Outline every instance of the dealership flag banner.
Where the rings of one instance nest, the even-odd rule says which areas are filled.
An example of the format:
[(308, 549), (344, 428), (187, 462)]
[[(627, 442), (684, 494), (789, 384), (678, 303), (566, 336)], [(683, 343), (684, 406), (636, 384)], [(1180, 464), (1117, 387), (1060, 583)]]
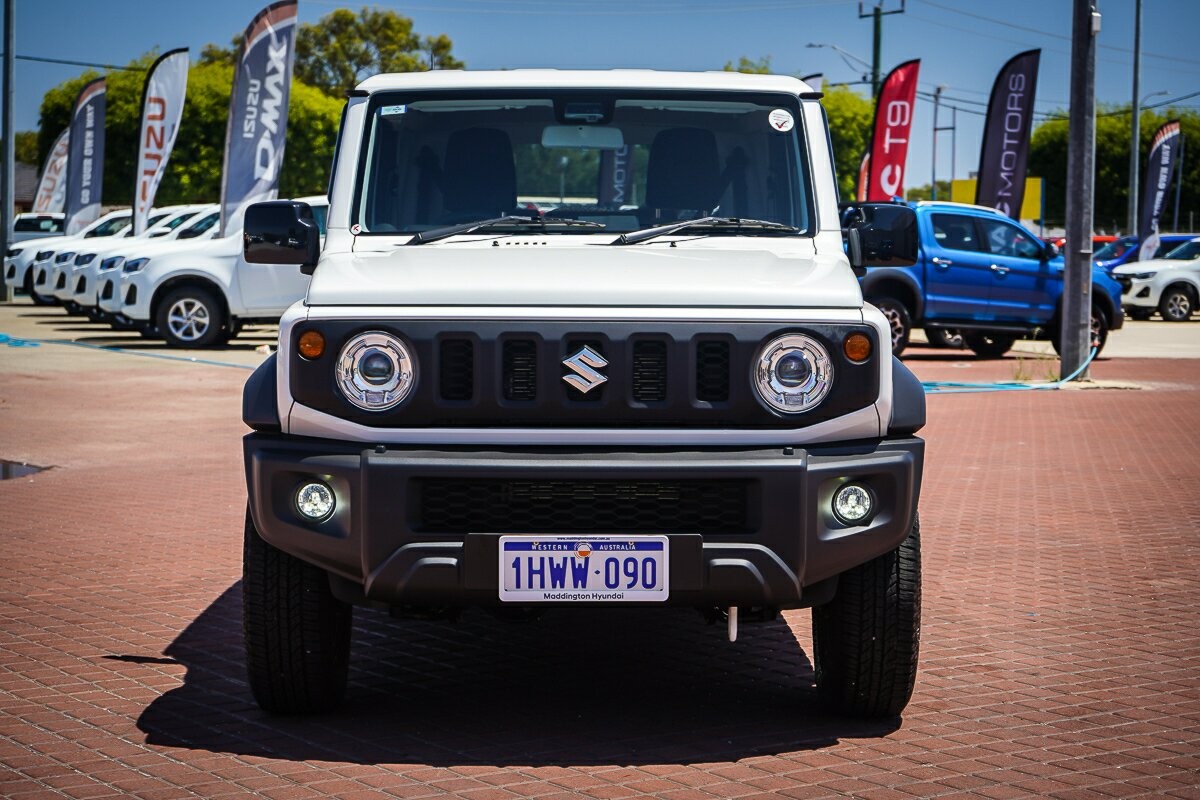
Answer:
[(32, 211), (38, 213), (55, 213), (63, 211), (66, 191), (66, 168), (69, 152), (69, 127), (60, 133), (45, 161), (35, 196)]
[(864, 203), (867, 199), (867, 188), (869, 172), (870, 144), (864, 153), (860, 163), (857, 177), (856, 192), (856, 200)]
[(69, 131), (69, 154), (68, 158), (65, 205), (65, 233), (69, 235), (77, 233), (100, 216), (104, 157), (106, 101), (106, 78), (99, 78), (90, 82), (81, 90), (74, 105)]
[(1024, 192), (1040, 51), (1036, 49), (1017, 54), (1002, 67), (992, 88), (985, 123), (979, 166), (976, 199), (977, 204), (993, 208), (1014, 219), (1019, 218)]
[(630, 147), (626, 145), (618, 149), (601, 151), (599, 176), (598, 201), (599, 205), (614, 205), (619, 208), (623, 205), (631, 203), (632, 173)]
[(1141, 244), (1138, 260), (1146, 260), (1154, 257), (1157, 248), (1159, 219), (1164, 206), (1181, 143), (1180, 125), (1178, 119), (1163, 124), (1154, 135), (1149, 155), (1137, 233)]
[(866, 199), (870, 202), (887, 201), (897, 196), (903, 196), (904, 175), (920, 61), (912, 60), (898, 66), (890, 72), (882, 84), (875, 109), (875, 121), (871, 144)]
[(140, 234), (147, 228), (147, 220), (176, 139), (185, 102), (189, 61), (187, 47), (165, 53), (155, 61), (147, 76), (143, 91), (141, 124), (139, 132), (132, 227), (134, 236)]
[(297, 0), (283, 0), (268, 6), (257, 14), (246, 30), (237, 56), (230, 106), (222, 175), (221, 206), (221, 237), (240, 229), (246, 207), (251, 204), (276, 198), (285, 144), (290, 87), (294, 61), (297, 18)]

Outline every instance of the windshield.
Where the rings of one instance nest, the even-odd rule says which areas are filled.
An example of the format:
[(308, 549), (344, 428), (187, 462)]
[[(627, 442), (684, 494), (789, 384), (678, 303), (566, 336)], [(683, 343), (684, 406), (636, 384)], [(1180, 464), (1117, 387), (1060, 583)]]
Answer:
[(1163, 258), (1175, 260), (1194, 260), (1200, 257), (1200, 241), (1193, 240), (1185, 243), (1168, 252)]
[(112, 236), (125, 230), (131, 223), (131, 217), (127, 215), (109, 219), (96, 225), (84, 234), (84, 238)]
[[(796, 118), (800, 112), (797, 98), (788, 95), (691, 92), (656, 93), (574, 91), (491, 94), (379, 95), (372, 100), (354, 218), (363, 233), (410, 233), (511, 215), (577, 220), (602, 224), (606, 235), (714, 215), (770, 221), (810, 232), (811, 208), (804, 148)], [(595, 227), (557, 225), (522, 229), (550, 236), (598, 232)]]
[(1108, 243), (1093, 254), (1093, 261), (1105, 261), (1118, 258), (1125, 254), (1129, 249), (1135, 246), (1137, 241), (1136, 237), (1124, 237), (1118, 240)]
[(61, 218), (45, 217), (17, 217), (14, 221), (14, 232), (18, 233), (37, 232), (52, 233), (61, 232), (63, 229), (63, 222)]

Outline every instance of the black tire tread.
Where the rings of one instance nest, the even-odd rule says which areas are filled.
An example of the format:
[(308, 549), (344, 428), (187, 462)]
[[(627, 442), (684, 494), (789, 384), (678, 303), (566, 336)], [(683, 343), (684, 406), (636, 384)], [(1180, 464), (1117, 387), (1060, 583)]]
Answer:
[(921, 576), (919, 520), (915, 519), (909, 534), (898, 548), (840, 575), (835, 600), (813, 609), (814, 662), (818, 695), (826, 705), (841, 713), (870, 718), (897, 717), (906, 706), (914, 688), (919, 653)]
[(324, 571), (279, 550), (261, 539), (247, 510), (243, 559), (243, 624), (249, 682), (257, 704), (265, 711), (281, 714), (302, 714), (326, 712), (338, 707), (344, 695), (348, 671), (352, 607), (334, 598)]

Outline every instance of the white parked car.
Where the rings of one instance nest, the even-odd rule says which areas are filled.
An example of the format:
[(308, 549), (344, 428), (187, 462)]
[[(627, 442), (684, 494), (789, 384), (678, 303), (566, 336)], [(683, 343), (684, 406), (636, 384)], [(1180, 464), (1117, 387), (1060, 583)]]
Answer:
[(141, 243), (173, 241), (195, 221), (197, 216), (217, 210), (216, 204), (195, 204), (177, 207), (161, 218), (159, 222), (149, 227), (138, 237), (117, 237), (89, 247), (80, 246), (73, 267), (66, 283), (70, 293), (67, 297), (56, 295), (62, 300), (72, 302), (90, 316), (95, 316), (97, 295), (97, 280), (101, 265), (110, 256), (129, 249), (133, 242)]
[(28, 212), (16, 215), (13, 220), (13, 227), (9, 240), (10, 245), (30, 239), (62, 236), (64, 232), (65, 215), (61, 213), (38, 213)]
[(199, 243), (215, 239), (219, 228), (219, 209), (199, 215), (177, 232), (174, 238), (167, 240), (144, 241), (126, 240), (125, 246), (110, 253), (100, 263), (96, 279), (96, 293), (93, 299), (100, 315), (119, 329), (141, 328), (148, 333), (153, 331), (152, 326), (138, 326), (121, 314), (122, 300), (120, 289), (124, 263), (163, 254), (188, 251), (196, 247)]
[(76, 295), (84, 294), (90, 288), (94, 289), (94, 279), (88, 280), (96, 259), (126, 240), (148, 241), (165, 237), (197, 213), (199, 209), (206, 207), (202, 205), (178, 205), (151, 210), (146, 229), (138, 236), (132, 236), (132, 225), (124, 233), (100, 242), (82, 242), (72, 247), (75, 251), (74, 259), (51, 271), (51, 279), (55, 288), (53, 292), (54, 297), (66, 306), (70, 312), (78, 312), (83, 310), (75, 300)]
[[(906, 706), (916, 678), (920, 621), (920, 540), (917, 514), (923, 459), (924, 394), (917, 378), (892, 356), (888, 319), (862, 297), (855, 271), (917, 261), (916, 212), (900, 203), (839, 207), (828, 127), (818, 91), (791, 77), (712, 72), (511, 70), (426, 72), (373, 77), (350, 93), (339, 135), (324, 248), (312, 208), (295, 200), (256, 204), (245, 213), (246, 264), (292, 282), (299, 264), (314, 274), (307, 292), (280, 320), (279, 349), (247, 381), (242, 403), (248, 499), (244, 541), (243, 626), (250, 687), (260, 707), (278, 713), (328, 712), (346, 693), (352, 604), (364, 604), (426, 619), (480, 606), (514, 618), (575, 605), (589, 606), (588, 624), (617, 607), (626, 626), (663, 604), (700, 609), (736, 639), (739, 622), (770, 620), (782, 609), (813, 608), (813, 659), (818, 694), (834, 708), (857, 716), (894, 717)], [(558, 196), (563, 174), (572, 176), (562, 203), (543, 213), (534, 197)]]
[[(305, 294), (311, 277), (298, 268), (284, 269), (246, 262), (242, 254), (242, 233), (238, 231), (222, 238), (198, 243), (192, 247), (173, 249), (166, 253), (124, 260), (118, 293), (120, 314), (135, 325), (154, 328), (171, 347), (206, 347), (224, 343), (235, 336), (243, 323), (261, 321), (277, 322), (285, 310)], [(312, 206), (323, 232), (328, 201), (322, 196), (300, 199)]]
[[(108, 237), (116, 235), (124, 231), (130, 223), (131, 217), (130, 211), (126, 209), (111, 212), (99, 218), (78, 233), (71, 236), (51, 236), (20, 242), (17, 246), (9, 248), (4, 261), (4, 283), (13, 290), (28, 293), (38, 305), (50, 305), (56, 302), (46, 289), (47, 269), (58, 249), (82, 239)], [(35, 286), (39, 273), (42, 278), (42, 285)]]
[(1157, 310), (1165, 321), (1179, 322), (1187, 321), (1200, 304), (1200, 236), (1180, 245), (1160, 259), (1128, 263), (1114, 269), (1113, 276), (1122, 286), (1122, 306), (1127, 314), (1135, 320), (1147, 320)]

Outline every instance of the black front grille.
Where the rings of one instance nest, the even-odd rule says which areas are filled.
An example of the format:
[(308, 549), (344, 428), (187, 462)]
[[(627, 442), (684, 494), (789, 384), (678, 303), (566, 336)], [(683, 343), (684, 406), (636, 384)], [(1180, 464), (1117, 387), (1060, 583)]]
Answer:
[(474, 342), (468, 339), (445, 339), (440, 342), (440, 395), (443, 400), (454, 401), (463, 401), (470, 400), (474, 393)]
[(101, 295), (101, 300), (107, 300), (112, 299), (114, 283), (110, 281), (104, 284)]
[(531, 401), (537, 398), (537, 346), (533, 340), (508, 340), (503, 343), (502, 354), (502, 388), (504, 400), (513, 401)]
[(581, 533), (644, 534), (663, 533), (738, 534), (751, 533), (748, 515), (750, 480), (544, 480), (448, 479), (416, 479), (417, 508), (414, 529), (421, 532), (451, 534), (482, 533)]
[(711, 341), (699, 341), (696, 350), (696, 395), (698, 400), (709, 402), (724, 402), (729, 399), (730, 383), (730, 344), (726, 341)]
[(1123, 294), (1127, 293), (1131, 290), (1132, 284), (1132, 279), (1128, 277), (1122, 276), (1116, 279), (1120, 286)]
[(86, 290), (86, 277), (80, 277), (78, 281), (76, 286), (75, 293), (84, 293)]
[(632, 393), (634, 400), (641, 402), (659, 402), (667, 400), (667, 345), (665, 341), (636, 341), (633, 350), (632, 375)]
[(60, 273), (54, 289), (61, 290), (65, 288), (66, 277), (65, 273)]

